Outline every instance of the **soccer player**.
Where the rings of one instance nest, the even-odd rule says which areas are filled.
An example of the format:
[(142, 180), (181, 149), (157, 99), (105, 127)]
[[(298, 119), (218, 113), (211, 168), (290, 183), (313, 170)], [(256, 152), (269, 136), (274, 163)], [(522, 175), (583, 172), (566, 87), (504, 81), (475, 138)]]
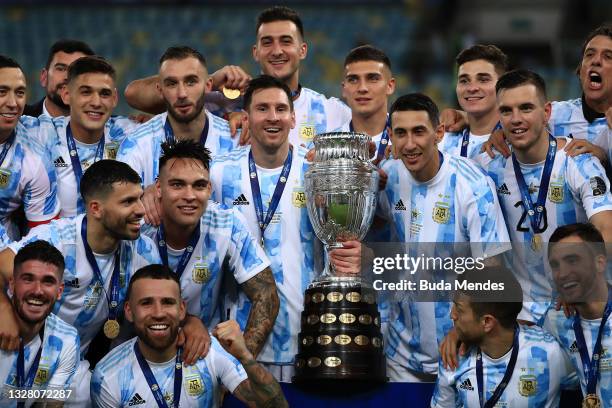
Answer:
[(150, 265), (137, 271), (129, 283), (126, 302), (124, 307), (126, 318), (134, 324), (138, 336), (111, 351), (96, 368), (92, 377), (91, 394), (95, 406), (113, 408), (123, 406), (156, 406), (186, 407), (219, 406), (220, 386), (224, 386), (239, 399), (249, 406), (288, 407), (287, 403), (277, 382), (255, 359), (246, 346), (244, 339), (235, 321), (225, 321), (215, 327), (211, 350), (204, 359), (199, 360), (193, 367), (182, 364), (182, 350), (177, 344), (179, 326), (186, 313), (186, 306), (181, 297), (181, 290), (178, 276), (170, 269), (162, 265)]
[(351, 110), (351, 118), (344, 123), (337, 131), (354, 131), (370, 135), (376, 146), (375, 160), (380, 161), (385, 157), (385, 151), (390, 141), (388, 112), (388, 98), (395, 90), (395, 79), (392, 75), (390, 58), (382, 51), (370, 45), (363, 45), (350, 51), (344, 62), (344, 78), (342, 82), (342, 94)]
[[(575, 315), (567, 317), (563, 311), (548, 310), (543, 327), (554, 335), (570, 357), (580, 380), (583, 398), (592, 404), (582, 406), (612, 406), (612, 373), (607, 368), (612, 362), (612, 338), (611, 333), (612, 325), (609, 316), (612, 311), (612, 299), (610, 295), (610, 288), (606, 280), (606, 249), (602, 234), (591, 224), (569, 224), (557, 228), (550, 238), (548, 256), (553, 278), (562, 301), (575, 309)], [(601, 405), (593, 405), (597, 400)]]
[[(280, 310), (273, 329), (258, 359), (279, 381), (290, 382), (294, 371), (293, 362), (297, 349), (300, 315), (303, 308), (303, 292), (314, 277), (316, 256), (321, 256), (320, 247), (308, 217), (304, 189), (304, 173), (307, 168), (304, 158), (307, 149), (292, 145), (289, 141), (289, 131), (296, 124), (289, 87), (276, 78), (264, 75), (250, 81), (244, 96), (245, 108), (247, 112), (251, 145), (215, 158), (211, 167), (212, 198), (216, 201), (239, 210), (245, 217), (252, 235), (260, 240), (270, 261), (280, 298)], [(331, 252), (331, 260), (339, 273), (356, 273), (360, 263), (360, 244), (355, 241), (344, 242), (345, 247)], [(232, 313), (243, 328), (251, 306), (243, 292), (237, 299), (232, 299)]]
[(197, 316), (209, 327), (227, 316), (218, 316), (226, 310), (220, 306), (220, 293), (225, 271), (233, 273), (233, 277), (247, 295), (252, 305), (244, 333), (244, 337), (248, 348), (256, 356), (261, 350), (272, 328), (278, 311), (278, 295), (268, 260), (262, 249), (249, 231), (244, 218), (236, 209), (226, 209), (217, 203), (209, 201), (211, 190), (209, 175), (210, 154), (200, 143), (187, 140), (174, 143), (163, 143), (159, 162), (160, 168), (156, 188), (162, 210), (162, 223), (157, 229), (145, 224), (143, 232), (157, 244), (163, 263), (175, 271), (181, 283), (181, 291), (189, 314)]
[(51, 118), (69, 115), (69, 107), (63, 100), (61, 94), (67, 84), (68, 68), (76, 59), (86, 56), (94, 55), (93, 50), (85, 43), (81, 41), (68, 39), (61, 39), (53, 44), (50, 49), (48, 54), (46, 66), (41, 70), (40, 77), (40, 84), (45, 90), (46, 96), (34, 104), (25, 106), (24, 115), (36, 117), (44, 114)]
[(497, 110), (495, 88), (498, 78), (506, 72), (508, 64), (506, 55), (497, 47), (493, 45), (482, 45), (478, 44), (464, 50), (459, 53), (456, 58), (457, 70), (457, 76), (456, 93), (459, 104), (467, 116), (467, 127), (460, 132), (446, 133), (439, 146), (440, 150), (445, 153), (471, 158), (479, 154), (483, 143), (487, 141), (492, 131), (499, 126), (499, 114)]
[(467, 289), (458, 291), (454, 301), (451, 316), (460, 340), (469, 345), (468, 352), (460, 358), (458, 370), (446, 370), (441, 363), (438, 378), (430, 407), (483, 407), (504, 406), (516, 408), (526, 407), (558, 407), (561, 388), (571, 385), (574, 379), (571, 363), (553, 336), (536, 326), (519, 326), (515, 320), (522, 308), (521, 299), (522, 288), (506, 268), (494, 269), (485, 269), (469, 276), (466, 272), (465, 280), (476, 285), (490, 280), (503, 285), (503, 291), (495, 293)]
[(124, 141), (120, 147), (117, 159), (128, 163), (141, 177), (145, 187), (151, 186), (158, 177), (159, 159), (162, 141), (191, 140), (198, 141), (210, 150), (213, 156), (233, 150), (238, 141), (230, 136), (228, 122), (204, 110), (204, 97), (210, 86), (205, 58), (195, 49), (184, 47), (171, 47), (166, 50), (160, 59), (158, 90), (164, 101), (167, 111), (154, 117), (134, 130)]
[(11, 391), (30, 389), (52, 389), (65, 392), (64, 398), (68, 399), (73, 378), (79, 363), (79, 339), (76, 329), (51, 312), (56, 302), (61, 297), (64, 287), (62, 276), (64, 272), (64, 258), (58, 250), (45, 241), (34, 241), (20, 249), (14, 259), (13, 275), (10, 284), (13, 305), (19, 330), (19, 347), (17, 351), (0, 351), (0, 394), (8, 406), (17, 406), (16, 400), (11, 404)]
[[(494, 256), (508, 249), (509, 238), (492, 183), (475, 164), (466, 158), (444, 154), (438, 151), (437, 144), (444, 132), (438, 116), (438, 108), (430, 98), (421, 94), (410, 94), (399, 97), (392, 105), (390, 111), (392, 133), (391, 137), (395, 160), (388, 160), (381, 168), (389, 176), (385, 189), (380, 193), (378, 215), (391, 223), (398, 242), (415, 243), (425, 242), (440, 243), (472, 243), (472, 257)], [(387, 374), (392, 381), (411, 382), (433, 380), (437, 372), (438, 344), (451, 327), (449, 302), (394, 302), (390, 299), (388, 335), (386, 339)]]
[(511, 260), (512, 269), (523, 286), (525, 304), (520, 319), (539, 323), (552, 298), (552, 280), (543, 255), (544, 244), (558, 226), (590, 220), (608, 241), (612, 241), (612, 196), (609, 191), (610, 185), (600, 161), (587, 154), (570, 157), (564, 149), (566, 138), (554, 138), (549, 134), (546, 126), (551, 112), (551, 105), (546, 99), (546, 90), (544, 80), (534, 72), (523, 70), (514, 70), (500, 77), (496, 86), (498, 107), (504, 134), (512, 148), (512, 157), (507, 159), (499, 154), (492, 160), (486, 153), (475, 157), (495, 182), (499, 198), (512, 241), (515, 245), (515, 253)]
[(68, 67), (67, 88), (63, 95), (69, 108), (70, 117), (40, 118), (40, 131), (32, 133), (31, 137), (38, 136), (38, 144), (46, 148), (41, 153), (55, 168), (62, 217), (72, 217), (85, 213), (85, 204), (80, 194), (79, 185), (83, 172), (97, 160), (115, 158), (120, 144), (128, 132), (138, 125), (126, 118), (110, 116), (119, 101), (115, 84), (115, 70), (108, 62), (98, 56), (87, 56), (76, 60)]
[(0, 222), (6, 229), (11, 239), (18, 239), (22, 236), (18, 227), (8, 218), (23, 204), (29, 228), (49, 221), (57, 216), (60, 210), (59, 204), (56, 198), (56, 182), (55, 173), (49, 164), (44, 161), (37, 152), (41, 151), (39, 147), (34, 148), (34, 142), (31, 137), (32, 132), (30, 128), (35, 127), (37, 120), (31, 121), (22, 119), (26, 96), (26, 80), (22, 70), (18, 63), (9, 57), (0, 55), (0, 204)]

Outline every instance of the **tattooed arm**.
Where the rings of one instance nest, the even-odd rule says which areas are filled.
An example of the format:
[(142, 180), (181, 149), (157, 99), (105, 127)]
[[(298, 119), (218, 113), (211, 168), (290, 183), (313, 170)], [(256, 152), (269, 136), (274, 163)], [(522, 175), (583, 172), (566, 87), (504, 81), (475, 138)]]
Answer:
[(231, 320), (218, 324), (213, 331), (213, 335), (217, 338), (224, 349), (240, 361), (247, 375), (248, 379), (244, 380), (234, 389), (233, 393), (237, 398), (250, 407), (261, 408), (283, 408), (289, 406), (283, 394), (281, 387), (271, 374), (260, 364), (255, 359), (245, 344), (245, 340), (236, 321)]
[(247, 324), (245, 328), (244, 335), (246, 346), (251, 353), (256, 356), (260, 353), (267, 338), (271, 331), (277, 316), (279, 309), (279, 299), (276, 286), (271, 269), (268, 267), (241, 285), (242, 291), (243, 289), (251, 303), (251, 307)]

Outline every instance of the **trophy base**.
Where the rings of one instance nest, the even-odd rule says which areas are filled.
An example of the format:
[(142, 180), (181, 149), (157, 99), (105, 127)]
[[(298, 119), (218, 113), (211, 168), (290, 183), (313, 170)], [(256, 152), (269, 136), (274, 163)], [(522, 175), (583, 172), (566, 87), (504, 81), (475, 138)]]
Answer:
[(339, 380), (387, 382), (386, 367), (382, 335), (380, 328), (380, 316), (377, 306), (375, 293), (371, 286), (354, 277), (324, 277), (323, 279), (313, 282), (305, 292), (305, 305), (301, 320), (301, 330), (299, 337), (298, 353), (295, 359), (295, 376), (292, 381), (299, 383), (326, 380)]

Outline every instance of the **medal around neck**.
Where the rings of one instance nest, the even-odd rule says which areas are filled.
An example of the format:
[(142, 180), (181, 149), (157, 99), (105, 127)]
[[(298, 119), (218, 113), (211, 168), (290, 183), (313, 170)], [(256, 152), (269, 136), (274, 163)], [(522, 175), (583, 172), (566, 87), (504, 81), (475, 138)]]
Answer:
[(239, 89), (234, 89), (223, 87), (222, 90), (222, 92), (226, 98), (233, 100), (238, 98), (239, 96), (240, 98), (241, 93)]
[[(294, 381), (301, 382), (327, 380), (364, 380), (378, 382), (386, 382), (386, 371), (380, 322), (375, 293), (371, 285), (358, 276), (343, 276), (328, 262), (306, 291), (302, 316)], [(332, 248), (342, 248), (341, 241), (363, 239), (372, 221), (377, 203), (378, 173), (369, 160), (368, 135), (352, 132), (336, 132), (315, 135), (315, 160), (305, 175), (305, 192), (309, 217), (316, 235), (323, 243), (327, 255)]]
[(114, 339), (119, 335), (120, 327), (118, 321), (113, 319), (114, 320), (107, 320), (104, 325), (103, 328), (104, 333), (106, 337), (110, 339)]
[(601, 401), (598, 395), (594, 394), (588, 394), (583, 400), (582, 404), (582, 408), (601, 408), (602, 406)]

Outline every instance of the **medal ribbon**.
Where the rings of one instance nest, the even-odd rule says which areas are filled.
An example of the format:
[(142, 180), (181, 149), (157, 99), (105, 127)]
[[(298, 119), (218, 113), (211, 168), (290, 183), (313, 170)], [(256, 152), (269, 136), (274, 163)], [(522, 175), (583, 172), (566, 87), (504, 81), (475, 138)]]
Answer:
[[(387, 118), (384, 129), (382, 133), (380, 141), (378, 146), (376, 155), (375, 160), (382, 160), (384, 157), (385, 151), (389, 141), (389, 133), (388, 131), (391, 125), (390, 118), (387, 114)], [(349, 129), (352, 133), (355, 131), (351, 120), (349, 124)]]
[[(198, 221), (197, 225), (190, 238), (189, 242), (180, 259), (175, 272), (180, 280), (181, 276), (185, 269), (200, 237), (200, 222)], [(165, 266), (169, 266), (166, 239), (163, 225), (162, 223), (158, 229), (156, 237), (158, 248), (162, 262)]]
[(252, 154), (252, 151), (249, 152), (249, 165), (250, 181), (253, 198), (257, 217), (261, 233), (261, 239), (263, 240), (265, 230), (271, 221), (279, 203), (286, 184), (291, 167), (292, 161), (292, 146), (290, 146), (287, 157), (284, 163), (271, 200), (267, 212), (264, 217), (262, 198), (258, 179), (257, 170)]
[[(165, 135), (166, 141), (170, 143), (175, 141), (174, 133), (172, 128), (168, 119), (167, 118), (164, 125)], [(202, 146), (205, 146), (209, 130), (209, 121), (207, 115), (205, 117), (205, 123), (200, 138), (200, 142)]]
[(119, 301), (119, 286), (120, 264), (120, 250), (115, 252), (115, 260), (113, 273), (111, 278), (110, 289), (110, 299), (109, 297), (104, 285), (105, 285), (102, 275), (93, 253), (87, 241), (87, 218), (83, 217), (81, 228), (81, 235), (87, 259), (94, 273), (95, 277), (101, 284), (108, 302), (109, 313), (108, 320), (117, 320)]
[[(66, 128), (66, 139), (73, 171), (75, 175), (77, 186), (78, 187), (82, 178), (83, 172), (75, 140), (72, 134), (71, 128), (69, 122)], [(102, 135), (95, 152), (94, 162), (104, 159), (103, 158), (105, 142), (105, 137), (106, 136)]]
[[(470, 130), (467, 126), (463, 132), (462, 140), (461, 149), (460, 155), (463, 157), (468, 157), (467, 155), (467, 151), (469, 143), (469, 140)], [(499, 120), (491, 132), (492, 133), (496, 131), (497, 130), (502, 128), (501, 123), (500, 124)]]
[(557, 144), (553, 136), (549, 135), (549, 146), (543, 171), (539, 189), (538, 196), (535, 208), (530, 195), (523, 175), (519, 164), (513, 151), (512, 155), (512, 159), (515, 175), (521, 194), (523, 204), (529, 217), (533, 233), (536, 234), (545, 231), (547, 227), (546, 223), (541, 229), (540, 225), (545, 211), (545, 206), (549, 183), (556, 153)]
[(519, 347), (519, 336), (520, 328), (516, 325), (514, 333), (511, 356), (503, 377), (501, 381), (497, 386), (493, 393), (491, 398), (485, 402), (484, 401), (485, 390), (484, 389), (482, 353), (479, 347), (477, 352), (476, 367), (477, 382), (480, 406), (484, 408), (491, 408), (495, 406), (507, 386), (515, 367), (518, 355)]
[(573, 328), (576, 336), (576, 340), (583, 366), (583, 371), (585, 379), (587, 382), (587, 394), (596, 394), (596, 387), (598, 379), (599, 369), (599, 363), (602, 351), (602, 335), (608, 318), (612, 311), (612, 289), (608, 288), (608, 299), (600, 325), (597, 336), (596, 342), (594, 346), (592, 359), (589, 358), (588, 354), (588, 350), (580, 321), (580, 317), (578, 313), (576, 313), (573, 323)]
[(16, 138), (16, 133), (13, 129), (13, 131), (5, 143), (2, 151), (0, 154), (0, 167), (2, 167), (2, 165), (10, 149)]
[[(169, 408), (165, 400), (161, 390), (146, 360), (142, 354), (138, 346), (138, 340), (134, 344), (134, 350), (137, 360), (157, 403), (160, 408)], [(173, 407), (178, 408), (180, 400), (182, 385), (182, 371), (181, 348), (178, 348), (175, 363), (173, 398)]]
[[(25, 356), (23, 339), (20, 340), (17, 364), (17, 371), (16, 380), (18, 388), (31, 388), (33, 384), (36, 373), (38, 369), (43, 347), (44, 337), (44, 324), (39, 333), (41, 344), (28, 373), (27, 377), (25, 377)], [(21, 408), (25, 407), (25, 402), (18, 402), (16, 407)]]

